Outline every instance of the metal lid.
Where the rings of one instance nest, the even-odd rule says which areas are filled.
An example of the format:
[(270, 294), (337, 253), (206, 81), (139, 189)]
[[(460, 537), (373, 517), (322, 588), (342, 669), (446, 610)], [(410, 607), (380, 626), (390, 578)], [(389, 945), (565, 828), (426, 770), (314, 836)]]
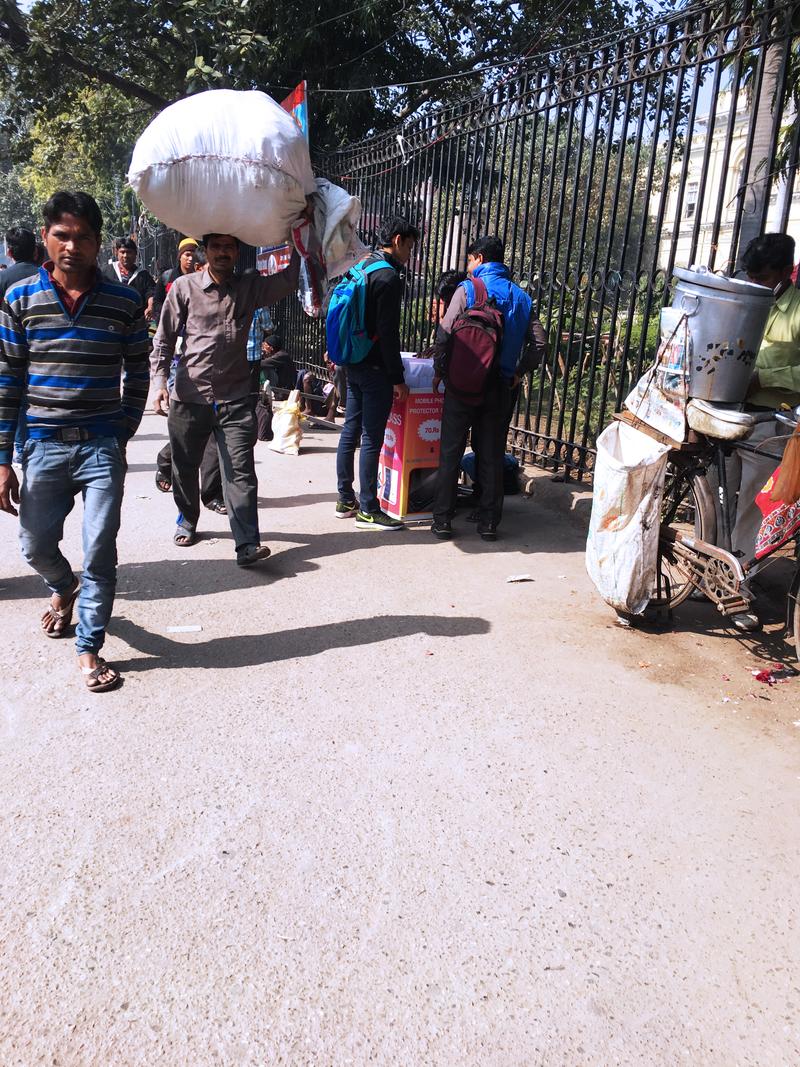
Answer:
[(772, 301), (774, 297), (773, 291), (768, 287), (745, 280), (716, 274), (705, 268), (692, 269), (675, 267), (673, 271), (673, 275), (681, 281), (691, 284), (729, 293)]

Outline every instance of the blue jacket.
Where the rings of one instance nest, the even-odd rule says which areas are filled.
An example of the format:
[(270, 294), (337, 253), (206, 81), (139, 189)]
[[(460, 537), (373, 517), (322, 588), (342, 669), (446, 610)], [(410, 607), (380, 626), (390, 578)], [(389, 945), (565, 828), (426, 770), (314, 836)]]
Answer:
[[(509, 269), (503, 264), (496, 262), (487, 262), (477, 267), (474, 273), (485, 285), (489, 295), (495, 299), (496, 305), (503, 314), (504, 322), (504, 333), (500, 356), (500, 372), (503, 377), (511, 379), (515, 375), (521, 351), (526, 342), (533, 306), (531, 298), (519, 287), (511, 281)], [(470, 279), (461, 283), (466, 291), (467, 307), (473, 306), (475, 299), (474, 287)]]

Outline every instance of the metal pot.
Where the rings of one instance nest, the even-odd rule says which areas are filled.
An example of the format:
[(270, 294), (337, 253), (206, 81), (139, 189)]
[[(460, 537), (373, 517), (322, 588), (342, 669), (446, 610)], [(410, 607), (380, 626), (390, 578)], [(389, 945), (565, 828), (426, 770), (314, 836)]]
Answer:
[(772, 289), (757, 284), (714, 274), (706, 268), (692, 269), (674, 268), (674, 274), (678, 281), (674, 288), (673, 306), (687, 314), (692, 346), (689, 393), (692, 398), (734, 404), (741, 404), (745, 399), (769, 313), (774, 303)]

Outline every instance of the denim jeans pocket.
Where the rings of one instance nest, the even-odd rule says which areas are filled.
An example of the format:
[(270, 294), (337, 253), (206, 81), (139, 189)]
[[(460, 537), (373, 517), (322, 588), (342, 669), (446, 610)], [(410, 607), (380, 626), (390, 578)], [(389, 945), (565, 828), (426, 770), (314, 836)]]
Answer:
[(45, 444), (45, 441), (28, 438), (24, 443), (20, 454), (22, 467), (25, 468), (35, 448), (41, 449)]
[(98, 456), (108, 461), (111, 465), (120, 464), (127, 470), (127, 464), (125, 452), (119, 440), (116, 436), (104, 436), (96, 439), (96, 449)]

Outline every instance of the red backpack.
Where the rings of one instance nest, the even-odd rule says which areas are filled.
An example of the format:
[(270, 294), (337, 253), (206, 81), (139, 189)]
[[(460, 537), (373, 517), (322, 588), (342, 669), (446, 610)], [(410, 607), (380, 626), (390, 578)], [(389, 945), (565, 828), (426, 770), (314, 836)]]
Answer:
[(485, 284), (478, 278), (471, 278), (475, 296), (474, 304), (462, 312), (454, 322), (448, 341), (445, 382), (447, 389), (466, 404), (479, 405), (483, 400), (492, 381), (496, 378), (504, 328), (503, 315), (489, 296)]

